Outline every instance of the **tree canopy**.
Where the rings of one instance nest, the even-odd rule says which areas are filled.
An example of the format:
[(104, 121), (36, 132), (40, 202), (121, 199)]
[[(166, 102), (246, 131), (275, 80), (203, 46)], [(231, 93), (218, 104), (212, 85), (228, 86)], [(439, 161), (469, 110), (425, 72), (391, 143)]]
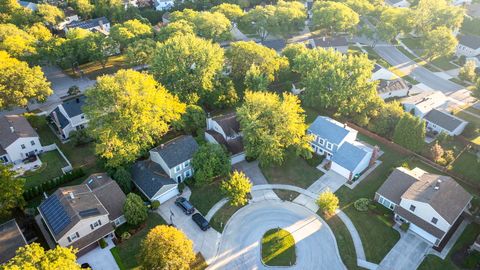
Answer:
[(65, 15), (63, 11), (57, 7), (49, 4), (38, 4), (37, 7), (38, 8), (37, 13), (40, 17), (42, 21), (51, 25), (54, 26), (61, 22), (65, 17)]
[(244, 15), (243, 9), (238, 5), (234, 4), (226, 3), (222, 3), (222, 4), (215, 6), (211, 9), (211, 12), (217, 12), (221, 13), (231, 21), (236, 22)]
[(129, 20), (123, 23), (114, 25), (110, 31), (110, 36), (116, 41), (120, 44), (121, 48), (126, 48), (127, 46), (135, 41), (147, 38), (153, 37), (153, 31), (151, 26), (140, 21), (136, 19), (132, 19), (134, 20)]
[(393, 141), (398, 144), (402, 146), (415, 152), (421, 152), (425, 144), (426, 129), (425, 128), (425, 121), (406, 112), (397, 124), (394, 132)]
[(317, 204), (322, 210), (325, 214), (329, 215), (333, 215), (338, 208), (339, 206), (339, 200), (337, 196), (331, 191), (330, 190), (326, 190), (320, 194), (317, 200)]
[(192, 166), (194, 170), (194, 176), (196, 184), (201, 185), (207, 184), (213, 181), (218, 178), (226, 177), (230, 171), (231, 167), (231, 162), (228, 155), (226, 151), (220, 144), (207, 143), (200, 146), (198, 150), (194, 155), (192, 159)]
[(401, 105), (398, 101), (394, 101), (386, 103), (380, 103), (382, 104), (378, 114), (372, 118), (368, 125), (368, 129), (382, 136), (389, 138), (393, 138), (393, 133), (398, 122), (402, 118), (404, 111)]
[(131, 66), (145, 65), (151, 62), (156, 46), (156, 42), (151, 39), (147, 38), (145, 39), (137, 40), (130, 44), (125, 51), (125, 61)]
[(12, 171), (10, 166), (0, 165), (0, 217), (4, 217), (11, 213), (11, 209), (18, 207), (22, 207), (25, 203), (23, 196), (24, 187), (25, 179), (21, 178), (16, 178), (16, 174), (15, 171)]
[(359, 22), (359, 16), (356, 12), (346, 5), (342, 3), (330, 1), (316, 1), (312, 8), (312, 24), (319, 28), (331, 33), (340, 32), (350, 32), (354, 31), (356, 26)]
[(107, 166), (114, 167), (134, 161), (142, 153), (150, 147), (168, 131), (171, 123), (179, 120), (185, 109), (185, 105), (154, 80), (152, 76), (132, 70), (121, 70), (113, 75), (105, 75), (98, 78), (96, 85), (86, 91), (87, 101), (84, 111), (89, 120), (89, 132), (96, 141), (96, 152), (103, 158), (107, 159)]
[(36, 54), (36, 44), (37, 40), (34, 36), (12, 24), (0, 24), (0, 50), (3, 50), (9, 53), (13, 57), (25, 59), (29, 56)]
[(242, 131), (246, 154), (249, 157), (256, 158), (260, 161), (261, 165), (280, 164), (284, 161), (285, 153), (287, 149), (293, 149), (297, 155), (301, 155), (308, 157), (312, 154), (310, 145), (311, 137), (306, 134), (307, 125), (305, 123), (305, 117), (304, 110), (301, 108), (299, 99), (295, 96), (285, 92), (281, 97), (274, 93), (262, 92), (246, 92), (243, 105), (237, 109), (237, 113)]
[(114, 173), (112, 177), (117, 183), (124, 193), (127, 194), (131, 192), (132, 190), (133, 183), (132, 181), (132, 177), (129, 171), (122, 166), (116, 168)]
[(176, 21), (168, 23), (168, 24), (160, 29), (156, 35), (157, 40), (162, 41), (164, 41), (175, 35), (182, 35), (195, 34), (193, 24), (185, 20), (181, 19)]
[(211, 39), (215, 41), (223, 41), (231, 39), (230, 31), (232, 26), (230, 21), (223, 13), (217, 12), (213, 12), (203, 11), (199, 12), (189, 9), (185, 9), (182, 11), (176, 11), (172, 13), (169, 20), (172, 22), (183, 20), (190, 23), (193, 28), (194, 33), (195, 33), (199, 36), (207, 39)]
[(242, 172), (234, 171), (230, 178), (230, 179), (222, 181), (221, 185), (221, 189), (224, 195), (228, 198), (231, 205), (234, 206), (244, 206), (248, 201), (248, 194), (251, 192), (252, 184), (247, 176)]
[(34, 243), (19, 248), (16, 253), (16, 256), (5, 264), (2, 269), (7, 270), (15, 270), (30, 269), (45, 270), (64, 269), (79, 270), (81, 269), (80, 265), (76, 263), (76, 251), (72, 248), (68, 248), (57, 245), (55, 248), (47, 251), (38, 243), (34, 242)]
[(147, 207), (140, 196), (134, 193), (129, 193), (126, 198), (123, 209), (125, 217), (127, 223), (134, 226), (138, 226), (146, 220), (148, 216)]
[(430, 31), (440, 27), (446, 27), (452, 30), (461, 26), (464, 18), (465, 11), (463, 7), (451, 5), (450, 1), (444, 0), (420, 0), (417, 5), (413, 12), (413, 17), (414, 27), (419, 34), (425, 34)]
[(386, 8), (381, 11), (380, 18), (377, 27), (378, 34), (381, 39), (388, 41), (390, 41), (398, 35), (402, 33), (405, 34), (410, 32), (413, 30), (412, 26), (414, 23), (412, 17), (412, 12), (410, 9), (402, 8), (397, 8), (389, 7), (391, 8)]
[(424, 55), (427, 59), (432, 60), (435, 58), (443, 56), (448, 56), (454, 53), (456, 48), (458, 44), (458, 40), (457, 39), (449, 28), (443, 26), (438, 28), (437, 28), (426, 33), (425, 38), (423, 41)]
[(195, 105), (187, 105), (186, 110), (186, 111), (182, 116), (181, 120), (182, 128), (187, 134), (196, 134), (199, 129), (205, 128), (206, 124), (206, 114), (204, 110), (199, 106)]

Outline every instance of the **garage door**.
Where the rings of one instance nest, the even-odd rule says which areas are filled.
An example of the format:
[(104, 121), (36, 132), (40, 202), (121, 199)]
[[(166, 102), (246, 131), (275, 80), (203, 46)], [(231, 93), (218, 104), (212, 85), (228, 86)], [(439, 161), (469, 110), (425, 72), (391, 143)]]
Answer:
[(334, 162), (332, 162), (331, 166), (331, 170), (332, 170), (337, 173), (348, 179), (350, 178), (350, 171), (346, 169), (338, 164)]
[(432, 235), (428, 233), (424, 230), (412, 223), (410, 223), (409, 229), (429, 242), (429, 243), (434, 244), (435, 244), (436, 241), (438, 239)]
[(179, 193), (179, 192), (176, 186), (170, 190), (167, 191), (154, 198), (154, 200), (158, 200), (161, 203), (163, 203), (168, 200), (178, 195)]

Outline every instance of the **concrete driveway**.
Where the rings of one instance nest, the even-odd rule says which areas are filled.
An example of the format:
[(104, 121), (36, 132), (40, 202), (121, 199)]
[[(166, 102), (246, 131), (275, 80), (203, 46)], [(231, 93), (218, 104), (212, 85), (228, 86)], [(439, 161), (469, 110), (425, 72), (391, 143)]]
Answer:
[(431, 248), (431, 245), (424, 241), (423, 239), (412, 232), (406, 232), (400, 239), (381, 262), (377, 270), (413, 270), (417, 269)]
[(224, 230), (215, 262), (211, 263), (208, 269), (226, 269), (230, 270), (257, 269), (285, 269), (280, 267), (265, 267), (261, 261), (261, 240), (264, 233), (270, 229), (280, 227), (290, 231), (295, 239), (297, 260), (295, 266), (288, 268), (305, 270), (312, 269), (327, 269), (331, 270), (346, 269), (340, 257), (334, 236), (327, 224), (314, 213), (303, 207), (290, 202), (270, 201), (264, 201), (247, 205), (235, 213), (229, 221)]
[(248, 161), (243, 161), (233, 165), (233, 169), (236, 170), (244, 172), (246, 176), (250, 179), (253, 185), (257, 185), (268, 184), (268, 183), (265, 177), (261, 171), (259, 167), (259, 163), (258, 161), (246, 162)]
[(92, 269), (99, 270), (118, 270), (119, 268), (113, 256), (110, 251), (111, 248), (115, 247), (115, 246), (110, 237), (106, 239), (108, 246), (102, 250), (99, 246), (85, 254), (77, 259), (78, 264), (88, 263)]
[[(179, 207), (175, 205), (175, 199), (178, 197), (174, 197), (161, 205), (157, 211), (168, 223), (172, 222), (175, 226), (186, 234), (188, 238), (192, 240), (194, 244), (194, 250), (197, 252), (201, 252), (208, 264), (215, 255), (218, 243), (221, 235), (215, 229), (211, 228), (204, 232), (194, 222), (191, 215), (186, 215)], [(190, 191), (186, 190), (182, 196), (188, 198), (190, 197)]]

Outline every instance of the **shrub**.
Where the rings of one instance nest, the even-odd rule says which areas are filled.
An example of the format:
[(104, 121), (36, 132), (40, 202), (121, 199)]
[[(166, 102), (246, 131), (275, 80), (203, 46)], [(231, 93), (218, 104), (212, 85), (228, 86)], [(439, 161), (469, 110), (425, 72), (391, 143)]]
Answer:
[(446, 161), (447, 164), (449, 164), (455, 160), (454, 153), (452, 150), (448, 150), (444, 152), (446, 153), (445, 154), (444, 157)]
[(329, 215), (333, 215), (338, 208), (339, 204), (339, 200), (337, 196), (332, 192), (328, 190), (320, 194), (317, 200), (317, 204), (322, 210), (325, 214)]
[(160, 202), (158, 200), (154, 200), (151, 204), (151, 209), (154, 210), (158, 209), (160, 206)]
[(107, 247), (108, 245), (104, 238), (103, 238), (98, 241), (98, 242), (101, 248), (103, 249)]
[(128, 240), (131, 236), (131, 234), (127, 231), (126, 231), (122, 233), (121, 238), (122, 241)]
[(92, 138), (87, 135), (86, 129), (80, 129), (82, 130), (77, 130), (70, 132), (69, 136), (70, 140), (75, 146), (84, 145), (92, 141)]
[(400, 229), (405, 232), (409, 229), (409, 225), (411, 224), (407, 223), (403, 223), (400, 225)]
[(361, 212), (363, 212), (368, 211), (371, 200), (367, 198), (360, 198), (354, 202), (354, 205), (355, 209)]

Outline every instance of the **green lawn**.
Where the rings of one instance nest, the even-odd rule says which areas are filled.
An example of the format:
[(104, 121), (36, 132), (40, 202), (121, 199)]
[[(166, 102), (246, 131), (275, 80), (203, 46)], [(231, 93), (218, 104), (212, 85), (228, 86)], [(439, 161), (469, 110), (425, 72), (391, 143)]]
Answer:
[(295, 247), (295, 241), (292, 235), (288, 231), (278, 228), (276, 229), (271, 229), (265, 233), (262, 239), (262, 259), (263, 263), (269, 266), (289, 266), (294, 265), (296, 260)]
[(235, 212), (237, 211), (242, 207), (232, 206), (228, 203), (227, 204), (223, 206), (220, 210), (218, 210), (209, 222), (212, 227), (213, 228), (219, 232), (223, 232), (223, 230), (228, 221)]
[(458, 68), (458, 66), (451, 63), (452, 57), (439, 57), (435, 59), (430, 63), (444, 70), (449, 70), (453, 69)]
[(466, 87), (470, 86), (471, 85), (459, 79), (454, 77), (455, 78), (450, 78), (449, 81), (450, 81), (463, 86)]
[[(477, 223), (468, 225), (463, 233), (455, 244), (450, 252), (447, 256), (445, 260), (443, 260), (436, 256), (432, 255), (428, 255), (421, 264), (418, 269), (421, 270), (435, 270), (439, 269), (446, 270), (459, 270), (463, 268), (457, 266), (452, 260), (452, 255), (458, 251), (469, 246), (473, 243), (480, 232), (480, 227)], [(477, 256), (473, 255), (470, 259), (477, 263), (480, 263), (480, 257), (477, 252)], [(464, 269), (472, 268), (466, 266)]]
[(297, 186), (303, 188), (307, 188), (320, 177), (324, 174), (314, 167), (309, 165), (306, 160), (300, 157), (296, 157), (293, 152), (288, 152), (285, 159), (284, 163), (282, 165), (265, 167), (260, 167), (263, 173), (267, 179), (270, 184), (287, 184)]
[(422, 41), (421, 38), (418, 38), (409, 37), (401, 39), (402, 43), (403, 43), (410, 49), (414, 51), (417, 55), (421, 55), (421, 53), (423, 49)]
[(479, 160), (477, 156), (474, 152), (470, 151), (465, 151), (453, 164), (453, 171), (464, 176), (471, 181), (473, 185), (480, 185), (480, 164)]
[(25, 173), (23, 177), (26, 179), (25, 185), (25, 189), (31, 188), (41, 184), (44, 182), (56, 177), (63, 175), (62, 168), (68, 165), (57, 150), (46, 152), (39, 155), (40, 159), (42, 162), (42, 167), (35, 171), (29, 171)]
[[(104, 68), (98, 61), (83, 64), (78, 67), (84, 72), (84, 76), (86, 76), (91, 79), (94, 80), (99, 76), (107, 74), (112, 74), (123, 68), (126, 68), (125, 61), (125, 57), (122, 55), (110, 56)], [(74, 74), (71, 68), (64, 70), (68, 75), (74, 77), (78, 77), (80, 74)]]
[[(474, 116), (465, 112), (461, 111), (457, 112), (454, 115), (464, 120), (469, 122), (469, 125), (473, 125), (476, 128), (480, 129), (480, 118)], [(470, 137), (467, 139), (473, 140), (471, 141), (480, 145), (480, 136), (476, 137)]]
[(189, 188), (191, 189), (192, 193), (190, 198), (190, 202), (194, 205), (196, 209), (204, 215), (206, 215), (213, 205), (214, 205), (224, 197), (221, 192), (219, 187), (221, 180), (219, 180), (207, 185), (196, 186), (191, 181), (189, 184)]

